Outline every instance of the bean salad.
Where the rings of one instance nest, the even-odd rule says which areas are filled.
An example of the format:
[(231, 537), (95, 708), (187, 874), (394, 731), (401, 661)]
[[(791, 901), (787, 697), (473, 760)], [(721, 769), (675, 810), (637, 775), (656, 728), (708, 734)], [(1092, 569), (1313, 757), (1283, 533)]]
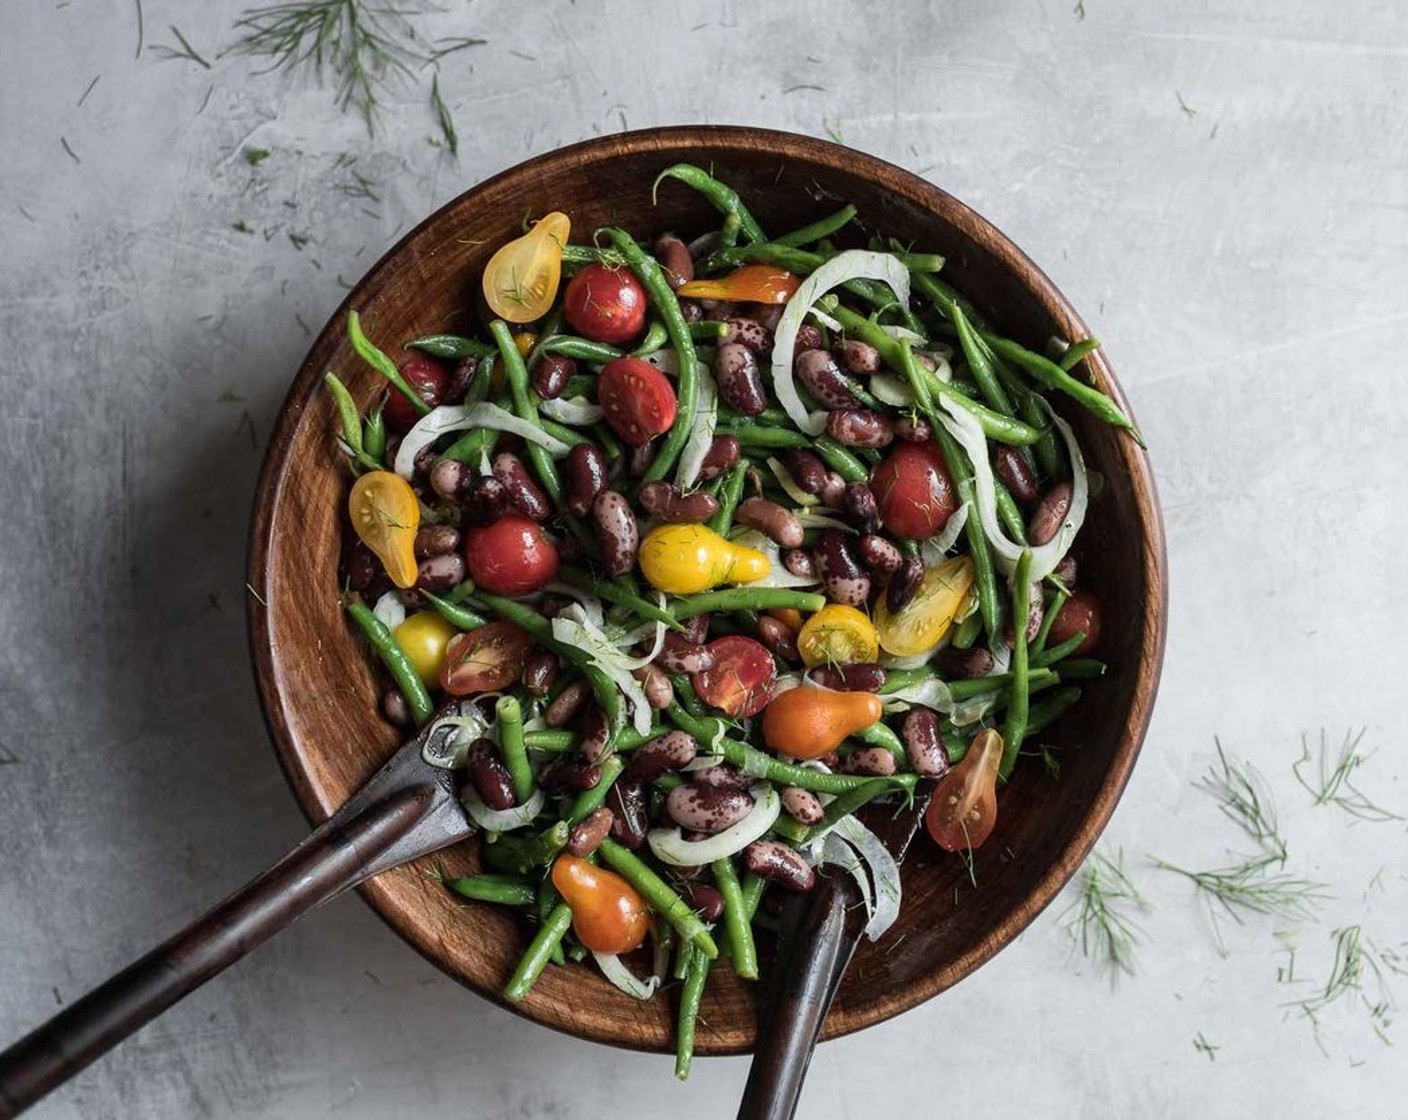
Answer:
[(405, 732), (428, 728), (423, 757), (460, 775), (463, 808), (481, 833), (480, 873), (444, 883), (456, 895), (520, 910), (533, 936), (502, 996), (520, 1002), (547, 968), (592, 956), (609, 982), (642, 1000), (667, 987), (678, 1001), (676, 1074), (688, 1076), (701, 993), (714, 968), (758, 979), (757, 930), (770, 927), (772, 899), (812, 888), (818, 868), (831, 863), (861, 886), (871, 939), (882, 937), (900, 908), (899, 868), (856, 810), (882, 800), (901, 813), (921, 780), (938, 782), (923, 824), (940, 849), (964, 854), (988, 840), (998, 814), (998, 792), (1030, 740), (1079, 700), (1083, 681), (1099, 675), (1100, 600), (1080, 585), (1073, 547), (1096, 485), (1071, 428), (1048, 403), (1058, 395), (1138, 438), (1129, 420), (1081, 369), (1094, 340), (1027, 346), (999, 334), (965, 296), (941, 279), (944, 259), (868, 230), (852, 205), (785, 235), (769, 238), (736, 191), (700, 168), (679, 164), (661, 171), (656, 190), (694, 189), (720, 213), (718, 227), (688, 242), (670, 231), (643, 243), (634, 229), (602, 228), (575, 245), (568, 215), (552, 212), (496, 251), (483, 272), (482, 337), (435, 334), (404, 341), (393, 360), (354, 311), (346, 323), (353, 350), (388, 382), (365, 411), (332, 371), (324, 379), (339, 416), (338, 455), (352, 473), (341, 577), (347, 614), (384, 672), (381, 714)]

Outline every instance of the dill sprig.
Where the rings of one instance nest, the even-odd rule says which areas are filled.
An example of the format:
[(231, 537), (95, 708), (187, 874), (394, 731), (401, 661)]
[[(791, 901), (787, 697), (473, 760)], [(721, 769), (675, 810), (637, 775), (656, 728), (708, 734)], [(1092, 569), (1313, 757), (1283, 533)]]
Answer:
[(169, 29), (178, 42), (179, 47), (158, 44), (151, 48), (152, 53), (162, 60), (185, 60), (194, 62), (206, 70), (211, 70), (211, 63), (204, 58), (191, 44), (175, 25), (169, 25)]
[(1125, 871), (1122, 852), (1113, 860), (1098, 851), (1085, 862), (1078, 880), (1078, 899), (1067, 912), (1067, 929), (1075, 946), (1115, 983), (1120, 974), (1133, 975), (1135, 950), (1138, 942), (1138, 929), (1132, 918), (1132, 911), (1148, 911), (1148, 905)]
[(445, 144), (452, 156), (458, 157), (458, 136), (455, 129), (451, 112), (441, 96), (438, 85), (438, 72), (433, 76), (431, 91), (431, 103), (436, 116), (437, 122), (442, 132)]
[[(1362, 753), (1360, 747), (1368, 728), (1362, 728), (1355, 732), (1352, 728), (1346, 732), (1337, 755), (1332, 754), (1327, 733), (1321, 729), (1317, 752), (1313, 758), (1308, 736), (1302, 735), (1302, 755), (1292, 768), (1297, 781), (1312, 797), (1315, 805), (1334, 805), (1360, 820), (1383, 822), (1404, 819), (1398, 815), (1373, 803), (1351, 780), (1354, 773), (1370, 756)], [(1308, 777), (1302, 774), (1302, 768), (1314, 761), (1315, 772)]]
[(1268, 873), (1268, 868), (1276, 861), (1261, 855), (1229, 867), (1202, 871), (1193, 871), (1157, 858), (1152, 861), (1156, 867), (1184, 876), (1205, 895), (1214, 920), (1219, 909), (1241, 925), (1247, 914), (1259, 914), (1290, 920), (1304, 920), (1313, 917), (1320, 904), (1328, 898), (1323, 884), (1284, 872)]
[[(1388, 1045), (1387, 1030), (1392, 1023), (1391, 1014), (1395, 1005), (1388, 981), (1389, 975), (1408, 975), (1408, 963), (1395, 950), (1378, 948), (1364, 935), (1360, 926), (1354, 925), (1333, 930), (1334, 952), (1329, 974), (1321, 988), (1309, 997), (1291, 1003), (1311, 1022), (1317, 1043), (1325, 1050), (1320, 1035), (1320, 1015), (1324, 1010), (1348, 997), (1357, 995), (1368, 1014), (1372, 1028), (1381, 1041)], [(1372, 977), (1375, 989), (1372, 997), (1366, 990), (1366, 983)]]
[(1193, 1043), (1195, 1050), (1206, 1055), (1210, 1061), (1215, 1061), (1216, 1052), (1222, 1048), (1220, 1045), (1209, 1042), (1200, 1030), (1195, 1037)]
[(1219, 739), (1214, 737), (1219, 760), (1195, 784), (1215, 799), (1224, 815), (1238, 825), (1261, 849), (1269, 861), (1284, 865), (1287, 855), (1286, 841), (1280, 832), (1274, 804), (1262, 776), (1248, 763), (1239, 764), (1229, 759)]

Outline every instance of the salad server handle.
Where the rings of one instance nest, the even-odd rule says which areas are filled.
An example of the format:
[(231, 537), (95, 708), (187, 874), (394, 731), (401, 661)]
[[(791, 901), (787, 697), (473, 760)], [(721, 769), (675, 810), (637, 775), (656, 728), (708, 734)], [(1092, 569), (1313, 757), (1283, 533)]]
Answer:
[(277, 863), (168, 940), (90, 992), (0, 1054), (0, 1120), (13, 1118), (179, 1000), (303, 915), (367, 877), (372, 864), (412, 831), (436, 807), (436, 787), (403, 788), (373, 802), (351, 805), (326, 822)]
[(794, 1115), (806, 1073), (827, 1014), (860, 937), (865, 915), (857, 888), (847, 875), (819, 875), (811, 892), (790, 897), (784, 907), (769, 1005), (760, 1023), (754, 1056), (738, 1113), (738, 1120), (790, 1120)]

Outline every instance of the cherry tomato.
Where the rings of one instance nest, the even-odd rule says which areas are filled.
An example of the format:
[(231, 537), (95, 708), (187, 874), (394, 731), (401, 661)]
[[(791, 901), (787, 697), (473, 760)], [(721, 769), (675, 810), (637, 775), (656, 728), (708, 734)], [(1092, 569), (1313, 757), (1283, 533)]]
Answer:
[(523, 596), (539, 590), (554, 579), (558, 569), (559, 558), (557, 550), (540, 525), (521, 514), (510, 513), (490, 525), (468, 529), (465, 539), (465, 556), (469, 574), (476, 584), (488, 591), (507, 596)]
[(632, 446), (640, 446), (671, 429), (677, 414), (677, 402), (674, 390), (668, 378), (648, 362), (631, 356), (610, 360), (602, 368), (597, 383), (598, 399), (610, 428), (626, 443)]
[(954, 486), (939, 448), (933, 443), (915, 443), (899, 440), (887, 457), (872, 472), (870, 486), (875, 495), (884, 527), (896, 535), (913, 539), (924, 539), (940, 532), (959, 504)]
[(768, 650), (754, 639), (740, 636), (725, 636), (715, 640), (706, 647), (715, 658), (711, 668), (692, 673), (692, 683), (700, 698), (710, 705), (733, 717), (751, 717), (762, 711), (772, 697), (776, 676), (775, 664)]
[(420, 507), (410, 484), (396, 474), (385, 471), (371, 471), (359, 477), (352, 487), (348, 501), (348, 512), (353, 529), (362, 542), (375, 553), (395, 585), (402, 588), (412, 587), (417, 580), (418, 568), (413, 547), (420, 520)]
[(494, 314), (511, 323), (528, 323), (540, 318), (552, 307), (560, 284), (562, 249), (570, 237), (570, 219), (562, 212), (552, 212), (539, 221), (524, 235), (500, 247), (490, 259), (482, 278), (482, 288), (485, 299)]
[(563, 314), (569, 325), (580, 335), (596, 341), (623, 346), (635, 340), (644, 329), (648, 303), (645, 291), (633, 273), (625, 267), (611, 267), (601, 264), (592, 264), (583, 268), (568, 282), (563, 299)]
[(933, 840), (948, 852), (978, 848), (991, 835), (997, 816), (996, 783), (1004, 747), (1002, 738), (995, 730), (985, 729), (976, 737), (961, 761), (944, 776), (935, 790), (924, 819), (926, 829)]
[(458, 632), (453, 625), (435, 611), (421, 611), (410, 615), (393, 631), (393, 636), (410, 659), (422, 681), (430, 688), (435, 685), (446, 662), (448, 645)]
[[(433, 408), (440, 404), (448, 388), (449, 374), (439, 363), (424, 354), (412, 353), (402, 358), (397, 364), (399, 372), (420, 399)], [(393, 387), (389, 391), (383, 413), (388, 429), (394, 432), (408, 432), (421, 417), (399, 389)]]
[(470, 631), (456, 634), (449, 642), (446, 652), (446, 659), (439, 675), (440, 685), (449, 695), (462, 696), (500, 690), (514, 683), (520, 678), (527, 658), (533, 647), (532, 638), (524, 631), (507, 621), (494, 621)]
[(933, 648), (945, 635), (972, 592), (974, 573), (971, 558), (966, 555), (952, 558), (927, 569), (918, 590), (901, 611), (891, 614), (885, 596), (878, 599), (875, 609), (875, 623), (879, 645), (889, 654), (904, 657), (920, 654)]
[(690, 281), (678, 289), (678, 295), (689, 298), (780, 304), (786, 303), (801, 285), (799, 279), (789, 272), (774, 266), (756, 263), (744, 265), (728, 275), (717, 279)]
[(1071, 656), (1084, 656), (1092, 652), (1098, 644), (1101, 626), (1101, 610), (1099, 601), (1090, 591), (1078, 590), (1073, 593), (1053, 620), (1047, 641), (1047, 647), (1055, 646), (1081, 632), (1087, 636), (1073, 652)]
[(642, 897), (626, 880), (612, 871), (595, 866), (586, 860), (565, 852), (554, 861), (551, 877), (553, 885), (571, 909), (574, 932), (585, 947), (594, 952), (616, 954), (630, 952), (642, 944), (650, 927), (649, 913)]

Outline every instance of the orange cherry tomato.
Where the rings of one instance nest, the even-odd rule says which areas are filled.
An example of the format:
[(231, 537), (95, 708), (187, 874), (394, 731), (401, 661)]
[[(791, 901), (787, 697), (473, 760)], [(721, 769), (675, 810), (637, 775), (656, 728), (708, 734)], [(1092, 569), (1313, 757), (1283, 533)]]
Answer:
[(610, 870), (602, 869), (581, 858), (565, 853), (556, 858), (551, 875), (553, 885), (571, 909), (574, 932), (585, 947), (594, 952), (616, 954), (628, 952), (642, 945), (650, 926), (648, 910), (640, 894), (624, 879)]
[(925, 827), (932, 839), (941, 847), (950, 852), (977, 848), (990, 836), (997, 817), (996, 784), (1004, 746), (1002, 737), (995, 730), (985, 729), (976, 737), (961, 761), (940, 780), (925, 815)]
[(690, 281), (678, 289), (677, 295), (688, 298), (783, 304), (794, 294), (800, 285), (799, 278), (787, 271), (767, 264), (747, 264), (726, 276), (714, 279)]
[(532, 637), (512, 623), (498, 620), (464, 633), (457, 634), (449, 640), (439, 675), (440, 686), (450, 695), (461, 696), (500, 690), (518, 681), (533, 645)]
[(774, 698), (763, 713), (763, 737), (769, 747), (792, 758), (806, 760), (820, 757), (835, 749), (850, 735), (871, 726), (881, 718), (882, 706), (879, 696), (864, 692), (837, 692), (804, 686), (791, 689)]

